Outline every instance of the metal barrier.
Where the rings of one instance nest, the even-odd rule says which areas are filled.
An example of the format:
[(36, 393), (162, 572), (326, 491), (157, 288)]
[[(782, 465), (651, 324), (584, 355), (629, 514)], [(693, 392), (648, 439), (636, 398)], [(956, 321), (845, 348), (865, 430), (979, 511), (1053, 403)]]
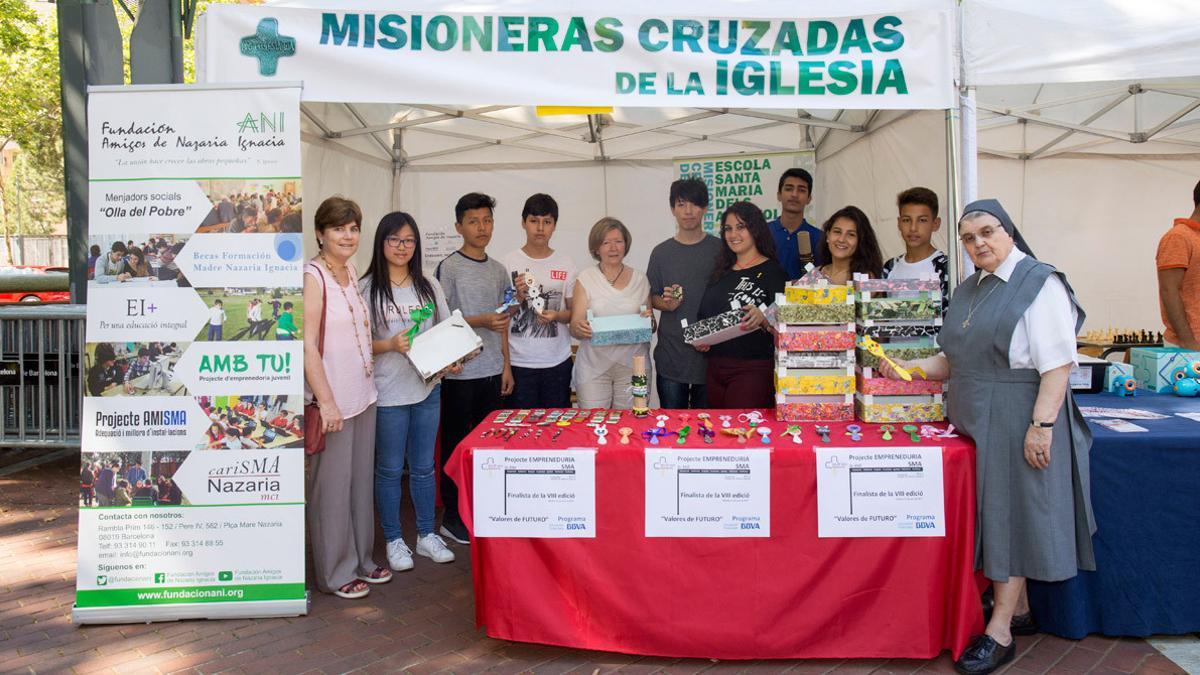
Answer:
[(0, 437), (0, 448), (79, 448), (81, 411), (85, 380), (84, 359), (86, 305), (57, 305), (27, 306), (0, 306), (0, 409), (3, 415), (3, 433)]

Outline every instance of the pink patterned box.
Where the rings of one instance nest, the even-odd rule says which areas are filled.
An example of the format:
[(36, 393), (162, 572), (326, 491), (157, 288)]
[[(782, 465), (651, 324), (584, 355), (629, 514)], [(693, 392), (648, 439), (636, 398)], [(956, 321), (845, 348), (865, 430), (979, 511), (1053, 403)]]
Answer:
[(836, 330), (809, 330), (805, 331), (791, 331), (781, 332), (777, 335), (776, 344), (777, 349), (784, 351), (841, 351), (855, 348), (855, 335), (854, 331)]
[(935, 279), (856, 279), (854, 283), (856, 290), (863, 292), (879, 292), (883, 293), (900, 292), (918, 292), (923, 291), (941, 293), (941, 287), (940, 281)]
[(894, 380), (881, 377), (865, 377), (860, 374), (858, 378), (858, 392), (863, 394), (884, 395), (920, 395), (939, 394), (943, 393), (944, 383), (940, 381), (930, 380), (925, 380), (915, 376), (912, 381)]
[(840, 402), (824, 403), (805, 402), (791, 403), (776, 403), (776, 417), (778, 421), (785, 422), (825, 421), (837, 422), (854, 420), (854, 405)]

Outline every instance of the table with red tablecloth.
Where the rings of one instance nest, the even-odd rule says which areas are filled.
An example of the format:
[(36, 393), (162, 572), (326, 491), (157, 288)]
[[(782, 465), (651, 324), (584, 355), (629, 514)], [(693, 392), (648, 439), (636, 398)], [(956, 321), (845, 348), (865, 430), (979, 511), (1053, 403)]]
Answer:
[[(609, 425), (608, 444), (598, 446), (592, 428), (576, 421), (551, 442), (557, 427), (521, 427), (512, 439), (496, 438), (491, 416), (459, 445), (445, 468), (460, 487), (460, 514), (472, 528), (472, 454), (480, 449), (565, 449), (575, 447), (596, 447), (596, 536), (592, 538), (474, 538), (471, 547), (477, 621), (493, 638), (647, 655), (733, 659), (768, 658), (930, 658), (947, 649), (957, 656), (983, 625), (973, 561), (975, 498), (975, 449), (968, 438), (921, 439), (919, 446), (942, 446), (946, 536), (913, 538), (818, 538), (815, 455), (812, 448), (822, 444), (811, 423), (802, 423), (802, 445), (779, 433), (789, 425), (774, 421), (770, 410), (765, 425), (773, 428), (770, 485), (771, 529), (769, 538), (646, 538), (644, 442), (640, 432), (656, 425), (655, 414), (670, 413), (667, 429), (678, 430), (682, 411), (657, 411), (640, 420), (625, 411), (619, 423)], [(831, 447), (899, 447), (915, 445), (899, 428), (890, 443), (881, 440), (877, 425), (863, 424), (863, 439), (856, 443), (845, 435), (846, 423), (830, 424)], [(667, 436), (664, 446), (695, 450), (762, 446), (757, 437), (742, 444), (734, 437), (719, 434), (710, 446), (696, 432), (695, 411), (688, 411), (692, 432), (682, 447)], [(625, 425), (636, 429), (627, 446), (620, 443), (617, 430)], [(719, 415), (746, 411), (711, 411), (713, 424), (720, 430)]]

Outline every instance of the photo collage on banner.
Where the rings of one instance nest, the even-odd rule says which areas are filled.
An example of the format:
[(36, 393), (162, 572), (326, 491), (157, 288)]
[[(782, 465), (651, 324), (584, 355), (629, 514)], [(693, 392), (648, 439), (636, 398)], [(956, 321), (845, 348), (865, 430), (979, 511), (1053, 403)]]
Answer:
[(89, 249), (96, 262), (88, 278), (76, 606), (76, 623), (105, 623), (196, 618), (299, 615), (306, 612), (304, 538), (302, 215), (298, 87), (214, 88), (176, 86), (93, 88), (89, 93)]

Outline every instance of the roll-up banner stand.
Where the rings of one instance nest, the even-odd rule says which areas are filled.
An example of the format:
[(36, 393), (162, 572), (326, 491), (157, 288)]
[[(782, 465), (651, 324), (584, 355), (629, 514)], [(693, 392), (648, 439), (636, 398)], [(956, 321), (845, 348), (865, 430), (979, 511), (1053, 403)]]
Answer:
[(95, 87), (89, 90), (89, 244), (97, 262), (89, 278), (76, 601), (72, 616), (76, 623), (118, 623), (200, 618), (291, 616), (306, 614), (304, 520), (302, 277), (299, 84)]

